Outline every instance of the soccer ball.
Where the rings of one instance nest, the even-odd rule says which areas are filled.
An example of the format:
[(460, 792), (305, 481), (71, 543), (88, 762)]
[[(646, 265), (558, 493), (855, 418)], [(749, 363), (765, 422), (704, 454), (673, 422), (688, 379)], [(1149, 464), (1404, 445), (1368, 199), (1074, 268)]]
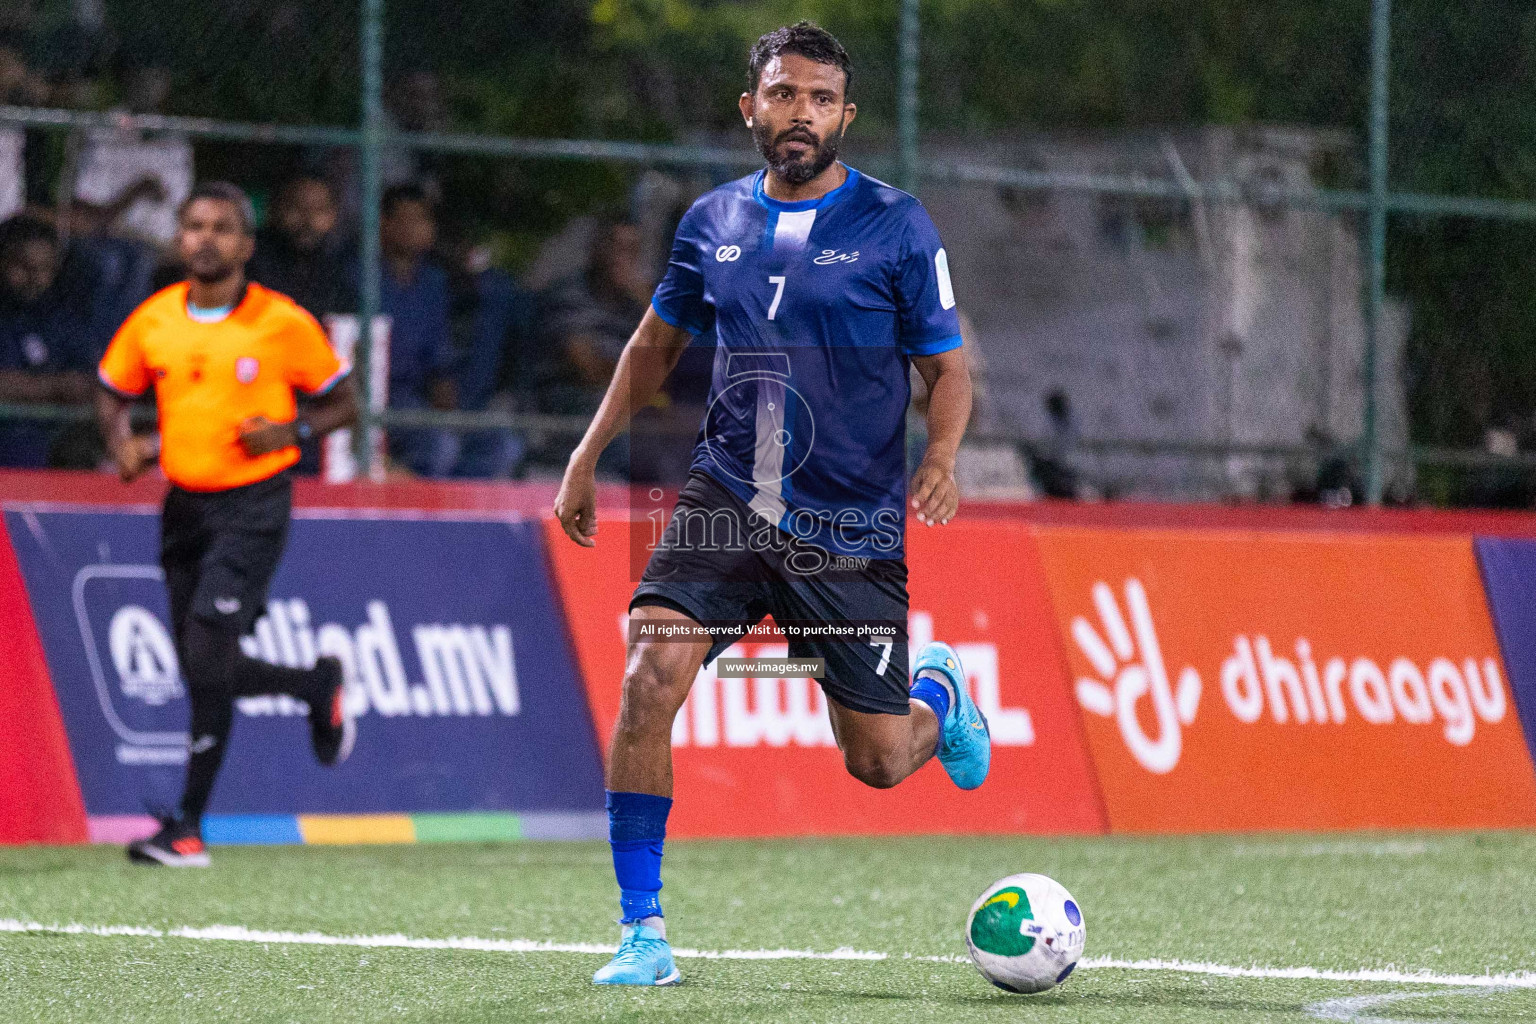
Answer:
[(1063, 886), (1045, 875), (1027, 873), (1008, 876), (991, 885), (974, 903), (967, 922), (966, 937), (971, 958), (982, 975), (999, 988), (1016, 993), (1038, 993), (1057, 986), (1071, 974), (1084, 949), (1086, 929), (1079, 906)]

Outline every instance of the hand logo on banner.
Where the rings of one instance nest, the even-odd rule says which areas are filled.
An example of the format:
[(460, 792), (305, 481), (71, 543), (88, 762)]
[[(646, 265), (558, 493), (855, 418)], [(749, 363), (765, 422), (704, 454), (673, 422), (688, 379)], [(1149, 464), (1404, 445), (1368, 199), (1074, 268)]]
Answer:
[[(1171, 686), (1142, 582), (1133, 577), (1125, 583), (1126, 608), (1129, 613), (1130, 629), (1109, 584), (1097, 582), (1091, 591), (1108, 644), (1086, 618), (1076, 616), (1071, 623), (1072, 637), (1102, 679), (1080, 678), (1075, 686), (1079, 702), (1086, 710), (1102, 716), (1115, 715), (1122, 737), (1131, 753), (1143, 767), (1156, 774), (1167, 774), (1177, 765), (1182, 751), (1182, 727), (1193, 723), (1203, 687), (1198, 671), (1187, 665), (1180, 674), (1176, 695)], [(1147, 735), (1136, 709), (1143, 697), (1149, 695), (1158, 726), (1156, 737)]]

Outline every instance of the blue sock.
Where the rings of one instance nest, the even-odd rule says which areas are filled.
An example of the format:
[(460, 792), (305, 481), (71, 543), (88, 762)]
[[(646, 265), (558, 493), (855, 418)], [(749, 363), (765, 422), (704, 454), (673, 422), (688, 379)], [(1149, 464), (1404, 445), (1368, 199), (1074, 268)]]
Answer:
[(926, 703), (934, 712), (939, 722), (939, 739), (935, 749), (942, 744), (943, 730), (951, 704), (950, 694), (948, 688), (927, 674), (921, 674), (914, 682), (910, 691), (910, 698)]
[(630, 924), (651, 917), (663, 917), (658, 894), (662, 886), (660, 874), (667, 818), (672, 804), (671, 798), (639, 793), (606, 791), (606, 805), (609, 816), (610, 842), (615, 873), (621, 892), (621, 923)]

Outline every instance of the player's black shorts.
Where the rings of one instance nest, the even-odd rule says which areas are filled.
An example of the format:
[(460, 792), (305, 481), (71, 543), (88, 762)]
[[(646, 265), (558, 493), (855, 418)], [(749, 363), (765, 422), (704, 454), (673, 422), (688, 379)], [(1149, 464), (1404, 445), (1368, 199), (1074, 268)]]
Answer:
[[(902, 715), (909, 714), (906, 565), (903, 559), (840, 560), (769, 525), (709, 474), (694, 470), (681, 492), (674, 514), (650, 558), (629, 606), (656, 605), (671, 607), (710, 627), (723, 627), (705, 658), (707, 664), (769, 614), (778, 624), (800, 623), (815, 631), (818, 624), (875, 627), (866, 633), (809, 639), (788, 638), (790, 658), (824, 658), (826, 673), (820, 683), (829, 698), (854, 711)], [(744, 542), (754, 535), (770, 535), (765, 543)]]
[(173, 486), (165, 499), (162, 515), (161, 562), (164, 572), (174, 630), (179, 634), (188, 615), (246, 634), (264, 611), (269, 583), (284, 550), (291, 513), (291, 479), (286, 471), (253, 484), (216, 492), (193, 492)]

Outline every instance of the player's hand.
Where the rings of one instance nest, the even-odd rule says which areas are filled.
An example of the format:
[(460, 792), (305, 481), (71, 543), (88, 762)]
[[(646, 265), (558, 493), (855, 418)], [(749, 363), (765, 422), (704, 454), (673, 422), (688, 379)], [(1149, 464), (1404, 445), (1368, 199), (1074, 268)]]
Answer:
[(245, 419), (239, 426), (239, 441), (247, 456), (254, 458), (298, 444), (293, 423), (276, 423), (261, 416)]
[(945, 464), (925, 459), (913, 476), (910, 487), (911, 504), (919, 520), (930, 526), (937, 524), (944, 525), (956, 514), (959, 504), (958, 490), (954, 477), (952, 464)]
[(595, 512), (595, 471), (591, 466), (573, 459), (568, 465), (554, 504), (554, 512), (566, 534), (572, 541), (584, 547), (595, 547), (595, 536), (598, 530)]
[(156, 460), (158, 447), (152, 438), (134, 436), (130, 436), (112, 453), (113, 459), (117, 466), (120, 478), (125, 483), (132, 483)]

